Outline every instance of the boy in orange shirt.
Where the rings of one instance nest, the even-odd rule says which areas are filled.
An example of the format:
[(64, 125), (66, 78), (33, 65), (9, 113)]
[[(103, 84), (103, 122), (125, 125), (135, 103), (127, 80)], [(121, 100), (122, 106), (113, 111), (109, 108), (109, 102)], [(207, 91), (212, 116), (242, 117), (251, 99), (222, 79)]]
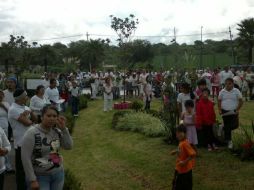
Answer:
[(189, 143), (186, 138), (186, 127), (183, 125), (179, 125), (176, 130), (176, 136), (179, 141), (179, 144), (178, 149), (171, 152), (171, 156), (177, 154), (176, 166), (175, 170), (175, 174), (173, 182), (173, 186), (172, 190), (192, 190), (192, 170), (194, 166), (194, 159), (196, 155), (196, 153)]

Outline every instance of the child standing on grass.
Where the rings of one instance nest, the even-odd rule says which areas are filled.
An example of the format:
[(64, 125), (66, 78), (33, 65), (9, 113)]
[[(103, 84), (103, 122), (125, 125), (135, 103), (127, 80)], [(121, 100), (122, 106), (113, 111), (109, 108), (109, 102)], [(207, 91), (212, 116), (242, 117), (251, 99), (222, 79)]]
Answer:
[(188, 141), (197, 153), (197, 149), (196, 146), (198, 143), (196, 128), (195, 123), (195, 117), (194, 106), (194, 102), (191, 100), (187, 100), (185, 103), (185, 107), (186, 111), (182, 113), (182, 118), (184, 126), (186, 126), (187, 134), (187, 139)]
[(195, 100), (195, 95), (192, 91), (189, 84), (187, 83), (183, 83), (181, 86), (181, 93), (178, 94), (177, 100), (178, 106), (179, 116), (181, 116), (183, 112), (187, 111), (185, 109), (185, 102), (188, 100)]
[(196, 108), (196, 122), (198, 126), (201, 126), (204, 135), (206, 140), (206, 144), (208, 148), (208, 151), (216, 150), (218, 149), (215, 144), (215, 139), (213, 131), (213, 127), (216, 122), (216, 117), (214, 109), (214, 104), (210, 99), (209, 101), (210, 90), (207, 88), (206, 88), (202, 90), (202, 96), (200, 100), (198, 102)]
[(105, 79), (105, 83), (103, 88), (104, 96), (104, 112), (106, 112), (112, 110), (112, 106), (113, 94), (113, 86), (111, 82), (111, 80), (109, 77)]
[(176, 128), (176, 136), (179, 142), (179, 144), (178, 149), (171, 152), (171, 156), (177, 154), (177, 157), (175, 170), (175, 174), (173, 182), (172, 190), (192, 190), (193, 183), (192, 180), (192, 170), (194, 166), (194, 158), (196, 157), (196, 153), (186, 138), (186, 127), (183, 125), (181, 125)]

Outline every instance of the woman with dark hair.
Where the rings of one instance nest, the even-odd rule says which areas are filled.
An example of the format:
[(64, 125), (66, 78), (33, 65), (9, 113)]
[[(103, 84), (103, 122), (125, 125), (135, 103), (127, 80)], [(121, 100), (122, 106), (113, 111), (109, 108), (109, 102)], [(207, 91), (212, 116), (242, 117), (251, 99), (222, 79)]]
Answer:
[(42, 109), (42, 122), (29, 129), (25, 134), (23, 140), (22, 146), (22, 150), (21, 154), (27, 181), (28, 183), (28, 187), (33, 190), (62, 190), (64, 183), (64, 178), (63, 159), (59, 152), (59, 148), (67, 149), (71, 149), (73, 145), (72, 139), (66, 126), (66, 120), (63, 116), (59, 116), (58, 110), (53, 106), (47, 106)]
[(225, 139), (228, 143), (228, 148), (231, 149), (233, 148), (232, 137), (232, 130), (236, 129), (238, 127), (239, 121), (239, 112), (243, 104), (242, 95), (240, 91), (236, 88), (234, 88), (234, 82), (232, 78), (227, 78), (225, 81), (225, 88), (220, 91), (218, 99), (218, 106), (219, 112), (222, 116), (224, 125)]
[(44, 86), (42, 85), (38, 85), (40, 86), (37, 86), (35, 95), (31, 98), (30, 103), (30, 109), (38, 116), (38, 120), (40, 123), (41, 111), (46, 104), (47, 101), (46, 100), (44, 96), (45, 90)]

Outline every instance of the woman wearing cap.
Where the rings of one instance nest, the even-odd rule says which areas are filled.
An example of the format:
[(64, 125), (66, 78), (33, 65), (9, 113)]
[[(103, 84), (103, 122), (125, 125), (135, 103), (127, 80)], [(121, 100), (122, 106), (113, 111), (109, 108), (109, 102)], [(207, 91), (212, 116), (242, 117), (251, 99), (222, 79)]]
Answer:
[(30, 102), (30, 106), (31, 110), (33, 110), (35, 114), (36, 114), (38, 118), (38, 122), (42, 121), (41, 120), (40, 117), (41, 119), (41, 112), (42, 108), (46, 105), (47, 102), (45, 96), (44, 98), (45, 88), (43, 85), (38, 85), (40, 86), (37, 86), (36, 90), (36, 94), (31, 98)]
[(18, 189), (19, 190), (26, 190), (26, 184), (24, 171), (21, 159), (21, 146), (23, 139), (23, 137), (25, 133), (29, 128), (37, 119), (35, 114), (33, 113), (29, 107), (25, 106), (28, 99), (26, 91), (22, 89), (16, 89), (13, 95), (14, 95), (15, 101), (11, 106), (8, 112), (8, 119), (11, 126), (13, 130), (14, 144), (15, 152), (15, 156), (16, 178), (16, 182)]
[(66, 120), (63, 116), (59, 116), (58, 110), (53, 106), (45, 106), (42, 111), (42, 122), (29, 129), (26, 133), (23, 139), (22, 149), (22, 160), (24, 168), (29, 189), (36, 190), (62, 190), (64, 183), (64, 178), (63, 159), (59, 152), (59, 148), (71, 149), (73, 145), (72, 139), (66, 127)]

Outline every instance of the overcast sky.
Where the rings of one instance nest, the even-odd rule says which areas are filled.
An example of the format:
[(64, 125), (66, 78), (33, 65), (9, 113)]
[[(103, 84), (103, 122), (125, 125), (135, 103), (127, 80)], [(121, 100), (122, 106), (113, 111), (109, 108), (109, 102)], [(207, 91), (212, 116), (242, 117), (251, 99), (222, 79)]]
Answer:
[[(173, 28), (176, 27), (177, 35), (177, 42), (182, 43), (190, 43), (195, 40), (199, 40), (201, 36), (181, 36), (183, 35), (198, 34), (202, 25), (204, 33), (224, 32), (228, 31), (228, 27), (231, 26), (235, 37), (237, 25), (244, 18), (254, 17), (254, 0), (88, 0), (0, 0), (0, 41), (8, 41), (8, 34), (23, 35), (29, 40), (35, 40), (66, 36), (84, 34), (81, 36), (56, 40), (49, 40), (39, 41), (39, 43), (52, 43), (56, 41), (60, 41), (66, 43), (81, 39), (86, 39), (86, 31), (90, 34), (108, 35), (115, 35), (114, 31), (110, 28), (110, 20), (109, 15), (113, 14), (118, 17), (125, 17), (132, 13), (141, 21), (135, 34), (138, 36), (144, 36), (173, 35)], [(211, 35), (205, 35), (204, 40), (210, 38), (215, 40), (229, 38), (229, 33)], [(152, 42), (163, 42), (169, 44), (172, 39), (171, 37), (164, 38), (158, 37), (145, 37)], [(107, 36), (114, 41), (115, 37)], [(99, 36), (91, 35), (91, 39)]]

